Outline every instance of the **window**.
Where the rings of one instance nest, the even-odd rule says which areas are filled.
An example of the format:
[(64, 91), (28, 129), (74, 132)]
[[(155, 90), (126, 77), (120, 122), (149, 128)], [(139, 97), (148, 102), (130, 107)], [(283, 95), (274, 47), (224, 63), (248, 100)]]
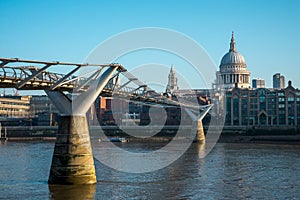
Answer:
[[(275, 104), (268, 104), (268, 108), (271, 109), (275, 109)], [(280, 103), (280, 105), (281, 105), (281, 104)]]
[(257, 93), (255, 92), (250, 92), (250, 97), (256, 97), (257, 95)]
[(268, 110), (268, 114), (271, 115), (276, 115), (276, 111), (274, 110)]
[(243, 97), (248, 97), (248, 93), (244, 92), (240, 95)]
[(276, 93), (272, 92), (268, 93), (268, 96), (276, 96)]
[(285, 98), (283, 97), (279, 98), (278, 99), (279, 102), (284, 102), (285, 100)]
[(251, 98), (250, 101), (250, 103), (257, 103), (257, 98)]
[(231, 93), (227, 93), (226, 95), (227, 97), (231, 97), (233, 95)]
[(275, 102), (275, 98), (268, 98), (268, 102)]
[(289, 96), (288, 99), (288, 101), (294, 101), (294, 97), (293, 96)]

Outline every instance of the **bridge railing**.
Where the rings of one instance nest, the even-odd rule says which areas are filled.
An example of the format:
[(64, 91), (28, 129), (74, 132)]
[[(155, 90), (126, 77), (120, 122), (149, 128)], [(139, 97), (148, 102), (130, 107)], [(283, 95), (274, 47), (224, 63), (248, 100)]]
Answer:
[[(79, 92), (84, 92), (101, 74), (101, 69), (108, 67), (117, 67), (118, 69), (112, 79), (119, 79), (119, 76), (124, 77), (126, 82), (122, 85), (117, 85), (118, 81), (110, 81), (104, 88), (102, 92), (112, 96), (114, 95), (118, 95), (131, 100), (142, 101), (146, 103), (163, 104), (173, 106), (180, 106), (189, 107), (193, 109), (201, 109), (201, 106), (192, 102), (174, 101), (176, 100), (169, 99), (161, 94), (153, 90), (125, 69), (122, 65), (113, 63), (111, 64), (100, 64), (96, 65), (90, 64), (63, 63), (59, 62), (48, 62), (12, 59), (0, 58), (0, 82), (0, 87), (12, 87), (18, 89), (28, 89), (32, 90), (37, 89), (43, 90), (47, 89), (65, 91), (78, 93)], [(74, 67), (76, 68), (66, 74), (55, 73), (46, 71), (50, 66), (65, 65)], [(98, 67), (98, 69), (90, 72), (89, 76), (79, 76), (73, 74), (82, 67), (89, 67), (91, 66)], [(11, 66), (8, 64), (14, 64), (16, 63), (30, 63), (30, 66)], [(85, 83), (83, 88), (82, 83)], [(42, 67), (36, 67), (42, 65)], [(135, 86), (128, 86), (133, 85)]]
[[(0, 67), (0, 76), (1, 82), (5, 82), (5, 81), (9, 80), (13, 83), (18, 83), (32, 75), (33, 73), (38, 71), (41, 68), (31, 66), (27, 66), (15, 67), (5, 66), (7, 67)], [(43, 83), (54, 83), (60, 79), (65, 76), (63, 74), (55, 73), (45, 71), (36, 77), (31, 79), (28, 83), (31, 84), (37, 84), (38, 82)], [(72, 77), (68, 77), (69, 80)], [(75, 81), (74, 83), (71, 84), (75, 84)]]

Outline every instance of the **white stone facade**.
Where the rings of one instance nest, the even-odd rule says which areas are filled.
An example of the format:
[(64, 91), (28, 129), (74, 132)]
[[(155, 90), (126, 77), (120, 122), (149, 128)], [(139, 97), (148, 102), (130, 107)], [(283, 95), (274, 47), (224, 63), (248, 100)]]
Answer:
[(232, 34), (232, 35), (229, 52), (224, 55), (222, 59), (219, 67), (220, 69), (216, 74), (216, 81), (214, 85), (214, 88), (219, 89), (223, 88), (226, 89), (234, 88), (236, 86), (240, 88), (249, 88), (250, 86), (250, 71), (248, 71), (246, 67), (246, 63), (244, 58), (241, 54), (236, 51), (236, 46), (233, 33)]

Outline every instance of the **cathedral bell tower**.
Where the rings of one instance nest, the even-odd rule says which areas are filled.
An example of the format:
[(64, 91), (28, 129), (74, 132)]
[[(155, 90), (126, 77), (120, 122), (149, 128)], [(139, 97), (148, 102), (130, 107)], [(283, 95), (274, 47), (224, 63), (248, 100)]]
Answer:
[(175, 72), (174, 67), (172, 64), (169, 75), (168, 76), (168, 84), (166, 90), (167, 93), (172, 93), (177, 90), (179, 89), (177, 83), (177, 78)]

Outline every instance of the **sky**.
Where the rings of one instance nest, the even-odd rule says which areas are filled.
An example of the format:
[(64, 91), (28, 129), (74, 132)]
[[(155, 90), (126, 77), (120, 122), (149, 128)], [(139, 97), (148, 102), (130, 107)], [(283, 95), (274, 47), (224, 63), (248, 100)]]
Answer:
[[(16, 58), (50, 61), (83, 62), (99, 44), (116, 35), (134, 29), (138, 29), (146, 27), (156, 27), (173, 30), (185, 35), (199, 44), (210, 57), (217, 71), (223, 54), (228, 53), (231, 34), (234, 30), (237, 49), (246, 59), (247, 68), (251, 73), (251, 78), (263, 78), (266, 82), (266, 87), (272, 87), (272, 75), (278, 72), (285, 76), (286, 81), (291, 80), (296, 88), (300, 87), (300, 66), (297, 60), (300, 54), (300, 0), (254, 0), (250, 1), (230, 0), (223, 1), (211, 0), (135, 0), (86, 1), (82, 0), (67, 0), (63, 1), (55, 0), (29, 0), (25, 1), (19, 0), (0, 0), (0, 22), (1, 26), (0, 41), (0, 57), (9, 58)], [(186, 62), (169, 55), (163, 56), (155, 52), (146, 52), (126, 59), (118, 59), (128, 68), (145, 63), (158, 63), (168, 67), (174, 65), (179, 74), (189, 70)], [(192, 88), (202, 87), (196, 79), (190, 78)], [(165, 78), (167, 84), (167, 74), (162, 74)], [(147, 81), (152, 82), (148, 76)], [(191, 77), (194, 73), (190, 72)]]

